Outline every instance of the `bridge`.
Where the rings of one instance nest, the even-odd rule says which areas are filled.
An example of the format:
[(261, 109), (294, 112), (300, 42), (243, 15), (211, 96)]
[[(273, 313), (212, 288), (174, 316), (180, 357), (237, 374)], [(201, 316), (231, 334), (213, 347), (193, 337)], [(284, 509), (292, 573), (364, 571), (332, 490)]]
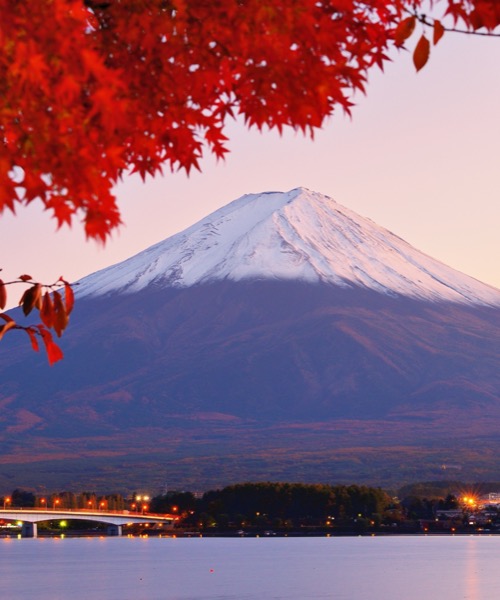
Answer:
[(21, 530), (21, 537), (32, 538), (37, 537), (37, 523), (46, 521), (71, 519), (75, 520), (92, 521), (107, 524), (107, 534), (113, 536), (122, 536), (123, 525), (134, 524), (162, 524), (172, 529), (176, 518), (172, 515), (142, 514), (131, 511), (112, 511), (76, 509), (59, 509), (55, 510), (34, 508), (20, 508), (12, 507), (8, 509), (0, 509), (0, 519), (22, 523)]

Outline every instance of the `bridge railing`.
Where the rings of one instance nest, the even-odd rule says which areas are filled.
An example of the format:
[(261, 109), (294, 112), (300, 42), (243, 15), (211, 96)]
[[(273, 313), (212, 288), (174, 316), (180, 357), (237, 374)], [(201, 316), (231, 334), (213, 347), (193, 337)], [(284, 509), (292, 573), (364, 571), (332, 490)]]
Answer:
[(0, 507), (0, 514), (3, 512), (15, 512), (22, 511), (50, 513), (67, 513), (90, 514), (95, 515), (101, 514), (121, 516), (142, 516), (168, 518), (176, 519), (178, 516), (167, 514), (127, 510), (109, 510), (102, 508), (76, 508), (54, 507), (50, 508), (45, 506), (31, 507), (21, 507), (9, 505), (5, 507)]

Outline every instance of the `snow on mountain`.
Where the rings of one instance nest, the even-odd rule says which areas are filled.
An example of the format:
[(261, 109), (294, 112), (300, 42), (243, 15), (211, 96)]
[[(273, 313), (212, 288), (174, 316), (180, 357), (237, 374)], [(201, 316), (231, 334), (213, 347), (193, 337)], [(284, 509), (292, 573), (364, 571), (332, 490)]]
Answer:
[(214, 281), (227, 280), (239, 281), (253, 279), (301, 280), (305, 282), (364, 287), (381, 293), (428, 300), (493, 305), (500, 306), (500, 291), (461, 273), (420, 252), (387, 230), (343, 207), (327, 196), (300, 187), (288, 192), (269, 192), (245, 195), (216, 211), (187, 229), (118, 264), (104, 269), (81, 280), (77, 292), (79, 297), (104, 295), (114, 292), (133, 293), (151, 285), (162, 287), (186, 287)]

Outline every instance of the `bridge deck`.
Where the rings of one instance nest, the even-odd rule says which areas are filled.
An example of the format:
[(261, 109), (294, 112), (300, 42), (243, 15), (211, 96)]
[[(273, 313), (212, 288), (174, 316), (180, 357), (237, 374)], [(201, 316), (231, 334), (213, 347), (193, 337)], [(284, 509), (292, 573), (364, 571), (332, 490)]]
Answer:
[(64, 519), (76, 519), (100, 522), (116, 525), (122, 525), (132, 523), (156, 523), (173, 524), (176, 519), (174, 515), (163, 515), (148, 513), (145, 514), (131, 511), (110, 511), (87, 509), (56, 509), (17, 507), (11, 507), (8, 509), (0, 509), (0, 519), (10, 520), (34, 523), (51, 520)]

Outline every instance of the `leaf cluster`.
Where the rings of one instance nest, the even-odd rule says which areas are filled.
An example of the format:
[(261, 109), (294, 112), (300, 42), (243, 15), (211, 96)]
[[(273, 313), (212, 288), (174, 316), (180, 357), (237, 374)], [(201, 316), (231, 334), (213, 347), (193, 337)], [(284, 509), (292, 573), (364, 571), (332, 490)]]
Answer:
[(43, 343), (50, 366), (63, 358), (63, 354), (59, 346), (54, 342), (53, 333), (60, 337), (66, 328), (74, 305), (74, 294), (71, 285), (61, 277), (55, 284), (45, 285), (35, 281), (30, 275), (22, 274), (17, 280), (5, 282), (0, 278), (0, 310), (6, 309), (7, 301), (7, 286), (14, 284), (24, 284), (28, 286), (23, 293), (20, 299), (19, 304), (24, 315), (28, 316), (34, 311), (38, 311), (42, 323), (31, 325), (21, 325), (10, 315), (4, 312), (0, 312), (0, 319), (5, 322), (0, 327), (0, 341), (7, 332), (15, 329), (25, 331), (29, 337), (33, 350), (39, 352), (39, 338)]
[(224, 130), (225, 120), (240, 114), (249, 126), (283, 129), (286, 125), (312, 134), (338, 106), (349, 113), (352, 93), (363, 90), (370, 67), (383, 65), (391, 34), (403, 11), (403, 0), (334, 0), (247, 1), (235, 0), (180, 0), (143, 2), (136, 0), (56, 0), (34, 3), (0, 1), (0, 135), (3, 141), (0, 150), (0, 212), (39, 199), (54, 216), (59, 226), (71, 223), (76, 214), (81, 218), (88, 237), (104, 241), (121, 220), (112, 189), (125, 173), (139, 173), (142, 178), (162, 172), (164, 168), (198, 170), (205, 147), (221, 160), (228, 151)]
[[(417, 23), (422, 25), (423, 30), (413, 51), (413, 61), (417, 71), (421, 70), (427, 63), (431, 53), (431, 43), (426, 35), (425, 29), (432, 29), (432, 42), (434, 46), (440, 41), (446, 31), (470, 34), (477, 34), (479, 29), (487, 30), (480, 35), (491, 35), (500, 22), (500, 4), (495, 0), (448, 0), (443, 17), (451, 19), (452, 25), (445, 28), (441, 19), (433, 18), (419, 11), (422, 2), (414, 2), (405, 10), (411, 14), (398, 23), (394, 33), (394, 40), (397, 47), (403, 47), (405, 41), (414, 33)], [(459, 23), (466, 28), (459, 29)]]
[[(142, 178), (163, 172), (164, 168), (190, 170), (198, 169), (206, 148), (221, 160), (228, 151), (224, 129), (227, 119), (241, 114), (248, 126), (276, 128), (290, 127), (312, 134), (337, 107), (349, 113), (354, 92), (364, 91), (368, 73), (374, 66), (383, 67), (391, 45), (402, 46), (419, 24), (424, 28), (413, 53), (416, 69), (421, 69), (429, 58), (430, 42), (424, 30), (432, 26), (435, 45), (447, 29), (440, 21), (423, 14), (424, 0), (244, 0), (151, 0), (52, 0), (34, 3), (0, 0), (0, 180), (0, 212), (39, 200), (55, 217), (59, 227), (81, 217), (87, 236), (103, 242), (121, 222), (113, 187), (127, 173), (139, 173)], [(443, 0), (444, 17), (472, 32), (483, 29), (491, 33), (500, 22), (500, 6), (497, 0)]]

